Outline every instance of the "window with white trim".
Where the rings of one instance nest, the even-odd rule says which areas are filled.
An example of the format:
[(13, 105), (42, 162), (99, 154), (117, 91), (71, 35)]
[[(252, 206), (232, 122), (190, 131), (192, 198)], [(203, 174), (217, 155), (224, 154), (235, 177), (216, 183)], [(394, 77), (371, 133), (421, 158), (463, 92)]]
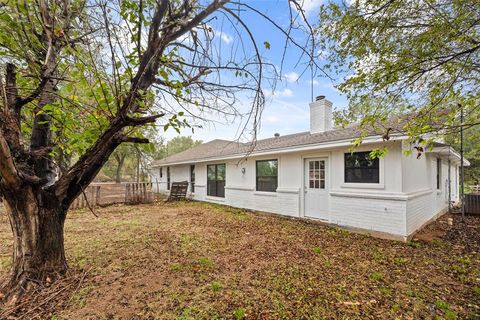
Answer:
[(211, 165), (207, 165), (207, 196), (225, 197), (225, 184), (226, 168), (225, 164), (215, 164)]
[(371, 151), (364, 151), (366, 152), (361, 152), (345, 153), (344, 158), (345, 171), (344, 175), (344, 179), (345, 183), (374, 183), (378, 184), (380, 182), (379, 165), (379, 158), (371, 158), (370, 155)]
[(256, 190), (259, 191), (272, 192), (276, 192), (278, 185), (278, 160), (274, 159), (275, 160), (260, 160), (256, 161)]
[(309, 183), (308, 185), (310, 189), (325, 189), (325, 160), (310, 160), (309, 163)]

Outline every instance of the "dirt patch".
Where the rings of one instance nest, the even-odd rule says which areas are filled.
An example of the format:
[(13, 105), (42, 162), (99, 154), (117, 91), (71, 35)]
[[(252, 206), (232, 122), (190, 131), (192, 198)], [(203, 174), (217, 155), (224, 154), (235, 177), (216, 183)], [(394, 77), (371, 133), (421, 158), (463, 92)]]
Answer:
[[(474, 319), (480, 317), (480, 263), (478, 229), (479, 217), (469, 219), (463, 227), (456, 223), (450, 228), (439, 221), (430, 227), (443, 232), (429, 241), (415, 241), (408, 244), (378, 239), (327, 226), (257, 214), (244, 210), (202, 203), (182, 203), (111, 207), (98, 210), (99, 218), (95, 218), (87, 210), (71, 211), (66, 226), (66, 244), (69, 263), (77, 278), (88, 270), (78, 289), (65, 291), (65, 295), (46, 304), (42, 318), (71, 319), (302, 319), (439, 319)], [(9, 245), (0, 247), (0, 277), (8, 272)], [(0, 244), (9, 243), (11, 239), (8, 224), (0, 221)]]
[[(465, 251), (472, 252), (480, 252), (480, 215), (466, 215), (463, 217), (457, 213), (448, 213), (431, 223), (415, 235), (414, 239), (427, 242), (446, 241), (456, 245), (465, 247)], [(450, 220), (451, 226), (449, 223)]]

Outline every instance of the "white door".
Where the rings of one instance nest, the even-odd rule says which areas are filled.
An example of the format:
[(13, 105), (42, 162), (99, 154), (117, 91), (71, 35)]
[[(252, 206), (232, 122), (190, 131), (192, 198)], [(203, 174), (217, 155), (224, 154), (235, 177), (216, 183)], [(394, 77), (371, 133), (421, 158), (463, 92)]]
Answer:
[(327, 176), (328, 170), (328, 158), (314, 158), (312, 159), (305, 159), (305, 163), (304, 168), (305, 172), (304, 176), (304, 189), (305, 195), (304, 199), (305, 203), (305, 216), (325, 220), (329, 220), (328, 211), (328, 187), (329, 189)]

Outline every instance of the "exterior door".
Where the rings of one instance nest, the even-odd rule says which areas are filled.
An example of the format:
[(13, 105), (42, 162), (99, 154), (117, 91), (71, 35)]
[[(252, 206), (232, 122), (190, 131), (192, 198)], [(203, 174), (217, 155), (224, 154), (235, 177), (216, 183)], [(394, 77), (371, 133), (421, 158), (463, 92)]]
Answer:
[(328, 158), (313, 158), (311, 159), (305, 159), (305, 163), (304, 168), (305, 172), (304, 176), (304, 189), (305, 195), (304, 199), (305, 203), (305, 216), (325, 220), (329, 220), (328, 190), (329, 188), (327, 176), (328, 172)]

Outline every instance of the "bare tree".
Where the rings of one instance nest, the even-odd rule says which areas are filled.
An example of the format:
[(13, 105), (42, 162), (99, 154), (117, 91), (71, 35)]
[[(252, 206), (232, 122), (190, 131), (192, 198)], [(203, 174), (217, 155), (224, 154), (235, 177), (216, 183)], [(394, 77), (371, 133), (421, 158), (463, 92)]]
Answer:
[[(0, 60), (5, 76), (1, 78), (0, 131), (0, 192), (4, 194), (13, 235), (13, 262), (9, 279), (3, 285), (1, 291), (4, 302), (13, 303), (26, 291), (48, 279), (54, 279), (67, 269), (64, 246), (64, 224), (69, 206), (91, 182), (116, 148), (123, 143), (148, 143), (137, 128), (154, 125), (161, 117), (163, 129), (193, 126), (189, 119), (203, 119), (210, 113), (246, 117), (244, 124), (249, 123), (256, 130), (265, 100), (262, 90), (263, 85), (274, 86), (279, 77), (274, 65), (264, 61), (256, 38), (242, 17), (242, 11), (249, 10), (272, 23), (285, 37), (284, 53), (290, 43), (302, 53), (300, 59), (306, 59), (305, 69), (312, 65), (311, 30), (299, 5), (290, 0), (290, 24), (285, 28), (249, 5), (221, 0), (212, 0), (204, 5), (194, 0), (176, 1), (164, 0), (138, 1), (126, 0), (119, 3), (103, 0), (40, 0), (33, 2), (5, 3), (0, 18)], [(219, 48), (217, 33), (222, 31), (214, 24), (221, 19), (227, 21), (237, 33), (238, 43), (228, 55)], [(58, 154), (75, 154), (79, 156), (69, 157), (72, 164), (60, 172), (54, 160)], [(236, 107), (239, 97), (250, 99), (250, 106), (245, 113)], [(292, 38), (292, 30), (306, 32), (305, 44)]]

